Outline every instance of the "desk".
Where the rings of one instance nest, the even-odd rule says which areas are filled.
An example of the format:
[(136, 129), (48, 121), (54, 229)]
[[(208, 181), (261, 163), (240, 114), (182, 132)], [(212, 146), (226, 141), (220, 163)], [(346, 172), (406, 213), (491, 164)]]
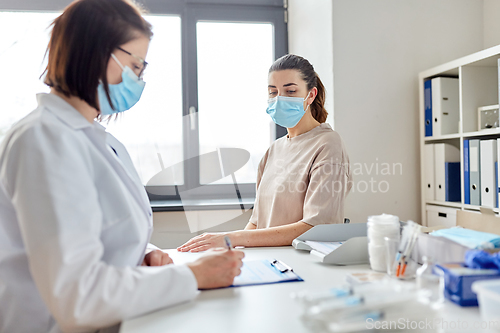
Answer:
[[(302, 312), (302, 307), (289, 296), (292, 292), (308, 289), (334, 286), (344, 284), (346, 273), (365, 272), (369, 270), (369, 265), (343, 266), (326, 265), (318, 262), (305, 251), (298, 251), (290, 247), (258, 248), (243, 249), (246, 255), (245, 259), (251, 260), (275, 258), (282, 260), (293, 268), (295, 272), (306, 281), (203, 291), (194, 301), (157, 311), (122, 323), (120, 333), (163, 333), (167, 332), (180, 333), (186, 332), (201, 333), (246, 333), (285, 332), (290, 333), (311, 332), (300, 319)], [(448, 330), (441, 330), (441, 332), (478, 332), (481, 331), (472, 327), (473, 323), (481, 321), (477, 307), (469, 308), (462, 308), (451, 303), (447, 302), (441, 311), (440, 317), (449, 322), (458, 320), (468, 322), (468, 329)], [(176, 263), (191, 262), (197, 254), (185, 253), (179, 253), (174, 250), (167, 250)], [(485, 330), (481, 332), (495, 332)]]

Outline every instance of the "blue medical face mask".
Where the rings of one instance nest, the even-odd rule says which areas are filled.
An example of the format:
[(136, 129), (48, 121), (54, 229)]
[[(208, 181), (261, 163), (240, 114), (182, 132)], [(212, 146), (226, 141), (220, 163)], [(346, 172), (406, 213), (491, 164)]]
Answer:
[(122, 70), (122, 82), (115, 84), (110, 84), (108, 85), (110, 96), (114, 109), (111, 106), (105, 92), (102, 81), (98, 87), (98, 93), (100, 110), (102, 115), (110, 115), (116, 113), (125, 111), (131, 108), (139, 101), (145, 86), (145, 82), (138, 77), (128, 66), (123, 66), (118, 60), (114, 54), (112, 54), (113, 59), (118, 63)]
[(296, 126), (307, 110), (309, 106), (304, 110), (303, 106), (303, 102), (308, 98), (309, 94), (304, 100), (300, 97), (295, 97), (277, 96), (268, 100), (268, 107), (266, 111), (271, 117), (275, 123), (283, 127), (292, 128)]

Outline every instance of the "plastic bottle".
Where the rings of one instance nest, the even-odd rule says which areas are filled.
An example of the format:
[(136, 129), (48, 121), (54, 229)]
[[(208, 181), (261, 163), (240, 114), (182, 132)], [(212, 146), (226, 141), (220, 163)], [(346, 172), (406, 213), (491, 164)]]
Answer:
[(369, 216), (367, 225), (368, 245), (368, 250), (371, 269), (375, 271), (386, 272), (387, 268), (386, 259), (386, 247), (384, 238), (387, 237), (399, 241), (400, 227), (399, 218), (396, 216), (385, 214), (377, 216)]

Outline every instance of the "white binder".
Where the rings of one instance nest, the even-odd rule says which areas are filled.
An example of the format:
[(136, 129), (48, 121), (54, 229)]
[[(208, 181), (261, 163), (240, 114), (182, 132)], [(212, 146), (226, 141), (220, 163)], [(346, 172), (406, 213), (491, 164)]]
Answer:
[[(500, 163), (497, 163), (496, 177), (495, 188), (496, 186), (495, 192), (496, 190), (496, 206), (497, 208), (500, 207), (500, 189), (499, 185), (500, 175)], [(497, 140), (497, 162), (500, 155), (500, 138), (498, 139)]]
[(460, 150), (456, 147), (450, 144), (442, 143), (434, 144), (434, 157), (435, 179), (435, 201), (446, 201), (445, 175), (446, 175), (445, 162), (460, 162)]
[(439, 136), (447, 134), (458, 133), (459, 113), (459, 80), (455, 78), (438, 77), (431, 80), (432, 89), (432, 103), (433, 125), (433, 136)]
[[(315, 226), (297, 238), (293, 240), (292, 245), (295, 249), (309, 251), (312, 256), (324, 263), (339, 265), (343, 265), (364, 264), (369, 263), (368, 251), (367, 228), (367, 223), (353, 223), (351, 224), (328, 224)], [(342, 242), (344, 243), (330, 253), (325, 254), (315, 250), (305, 243), (307, 241), (330, 242)]]
[(425, 166), (424, 172), (425, 178), (425, 194), (426, 200), (431, 201), (435, 201), (435, 192), (434, 185), (435, 187), (434, 174), (434, 144), (425, 144), (424, 150)]
[(496, 176), (495, 163), (497, 160), (497, 139), (493, 139), (489, 140), (480, 140), (480, 176), (481, 198), (481, 206), (484, 206), (492, 208), (496, 208)]
[(476, 139), (472, 140), (469, 140), (469, 163), (470, 185), (470, 201), (471, 205), (475, 205), (479, 206), (481, 203), (481, 197), (480, 174), (480, 149), (479, 144), (480, 140)]

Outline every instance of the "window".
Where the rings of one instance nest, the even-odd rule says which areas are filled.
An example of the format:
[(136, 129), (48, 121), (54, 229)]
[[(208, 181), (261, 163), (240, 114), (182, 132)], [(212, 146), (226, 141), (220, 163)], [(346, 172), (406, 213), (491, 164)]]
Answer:
[[(266, 23), (197, 22), (198, 91), (200, 154), (206, 154), (222, 147), (244, 149), (250, 153), (250, 159), (242, 168), (235, 172), (235, 178), (238, 183), (255, 183), (257, 166), (271, 142), (271, 127), (274, 123), (264, 111), (267, 106), (267, 72), (274, 59), (273, 40), (273, 25)], [(208, 180), (203, 171), (210, 170), (210, 166), (202, 163), (206, 160), (200, 160), (200, 184), (207, 184)], [(233, 183), (232, 176), (227, 176), (214, 183)]]
[[(174, 0), (170, 1), (144, 0), (149, 12), (146, 18), (153, 26), (154, 35), (147, 58), (149, 64), (144, 77), (146, 87), (140, 102), (130, 110), (118, 116), (118, 120), (102, 124), (126, 146), (151, 199), (156, 200), (181, 199), (212, 199), (233, 197), (236, 188), (239, 196), (254, 197), (257, 167), (261, 158), (273, 140), (284, 134), (287, 130), (273, 124), (265, 111), (267, 104), (267, 71), (274, 60), (287, 53), (286, 10), (283, 6), (283, 0)], [(42, 62), (49, 35), (47, 27), (66, 3), (60, 0), (53, 0), (20, 4), (13, 0), (5, 0), (0, 6), (0, 28), (10, 33), (0, 35), (0, 61), (13, 66), (4, 66), (4, 77), (10, 78), (0, 83), (4, 105), (10, 111), (0, 114), (0, 141), (5, 130), (36, 107), (35, 93), (49, 90), (39, 79), (44, 67)], [(228, 160), (233, 168), (230, 172), (223, 166)], [(235, 166), (234, 159), (240, 159), (242, 165)]]
[[(131, 109), (119, 115), (118, 120), (104, 124), (109, 132), (119, 139), (127, 148), (141, 179), (145, 185), (157, 175), (162, 174), (154, 181), (158, 185), (182, 185), (184, 181), (184, 170), (180, 166), (183, 160), (182, 103), (181, 21), (179, 16), (155, 15), (147, 15), (146, 18), (153, 26), (154, 37), (150, 44), (147, 60), (149, 65), (144, 75), (146, 86), (140, 101)], [(171, 172), (162, 172), (167, 169)]]
[(36, 94), (42, 92), (49, 92), (49, 88), (39, 79), (46, 66), (44, 56), (49, 39), (49, 26), (59, 13), (52, 12), (36, 13), (24, 12), (0, 12), (0, 58), (2, 66), (2, 80), (0, 80), (0, 95), (2, 103), (2, 112), (0, 112), (0, 140), (2, 140), (6, 132), (13, 124), (37, 107)]

